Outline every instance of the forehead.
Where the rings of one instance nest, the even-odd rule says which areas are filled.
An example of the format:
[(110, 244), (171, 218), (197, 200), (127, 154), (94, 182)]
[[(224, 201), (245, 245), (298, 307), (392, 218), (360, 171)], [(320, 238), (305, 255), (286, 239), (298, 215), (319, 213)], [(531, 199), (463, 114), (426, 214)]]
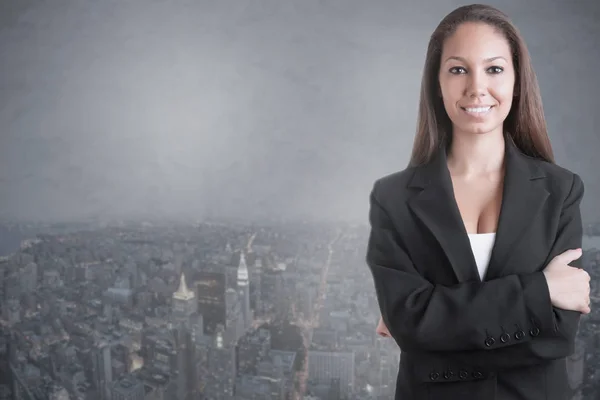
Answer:
[(483, 23), (462, 23), (452, 35), (445, 40), (442, 51), (443, 58), (453, 56), (462, 57), (474, 61), (494, 57), (501, 56), (509, 59), (511, 52), (509, 43), (501, 31), (494, 27)]

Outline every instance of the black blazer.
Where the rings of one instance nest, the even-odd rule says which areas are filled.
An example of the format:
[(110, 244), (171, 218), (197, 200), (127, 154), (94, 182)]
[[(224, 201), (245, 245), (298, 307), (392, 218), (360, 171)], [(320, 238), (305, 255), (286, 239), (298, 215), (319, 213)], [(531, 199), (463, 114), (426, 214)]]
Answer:
[[(396, 388), (396, 400), (456, 399), (491, 400), (525, 399), (564, 400), (570, 398), (565, 358), (573, 353), (580, 313), (552, 307), (543, 270), (553, 257), (567, 250), (581, 247), (583, 234), (580, 207), (585, 188), (579, 176), (561, 167), (523, 155), (511, 140), (506, 139), (506, 169), (503, 198), (496, 238), (486, 276), (480, 279), (466, 230), (454, 197), (445, 151), (441, 151), (426, 165), (408, 168), (376, 180), (371, 193), (369, 217), (371, 226), (366, 258), (373, 277), (378, 301), (384, 322), (402, 351)], [(578, 259), (570, 265), (582, 267)]]

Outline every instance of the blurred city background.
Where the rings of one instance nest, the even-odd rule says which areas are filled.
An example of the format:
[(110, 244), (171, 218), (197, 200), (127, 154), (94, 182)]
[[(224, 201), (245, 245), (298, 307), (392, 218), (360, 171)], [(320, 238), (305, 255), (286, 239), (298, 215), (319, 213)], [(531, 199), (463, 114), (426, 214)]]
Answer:
[[(333, 400), (392, 399), (400, 353), (393, 339), (374, 334), (379, 315), (371, 274), (364, 260), (368, 233), (368, 195), (375, 178), (406, 167), (413, 139), (421, 73), (428, 37), (445, 13), (464, 3), (453, 1), (261, 0), (105, 0), (22, 0), (0, 2), (0, 381), (0, 399), (171, 400)], [(540, 84), (557, 163), (581, 175), (587, 189), (582, 208), (585, 226), (583, 266), (592, 276), (592, 313), (583, 317), (575, 353), (568, 362), (573, 400), (600, 399), (600, 289), (598, 285), (600, 256), (600, 140), (597, 105), (600, 82), (597, 77), (600, 6), (594, 0), (492, 1), (512, 17), (528, 43)]]

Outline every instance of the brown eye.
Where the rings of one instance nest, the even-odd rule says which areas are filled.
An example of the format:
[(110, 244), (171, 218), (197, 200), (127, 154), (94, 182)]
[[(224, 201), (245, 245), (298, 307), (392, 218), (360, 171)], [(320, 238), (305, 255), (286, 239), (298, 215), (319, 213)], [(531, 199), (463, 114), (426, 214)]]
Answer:
[(466, 73), (466, 70), (462, 67), (454, 67), (450, 68), (449, 72), (453, 74), (462, 74)]
[(505, 70), (501, 67), (495, 66), (491, 66), (493, 67), (488, 68), (488, 72), (489, 72), (493, 74), (498, 74), (503, 72)]

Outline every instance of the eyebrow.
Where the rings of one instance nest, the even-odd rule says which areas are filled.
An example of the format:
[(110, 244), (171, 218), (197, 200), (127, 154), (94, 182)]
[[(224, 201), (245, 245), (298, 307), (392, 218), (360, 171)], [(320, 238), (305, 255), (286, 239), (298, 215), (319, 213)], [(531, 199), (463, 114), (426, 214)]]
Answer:
[[(466, 59), (463, 58), (458, 56), (450, 56), (443, 62), (446, 62), (453, 59), (456, 60), (461, 61), (465, 63), (467, 63)], [(484, 62), (491, 62), (498, 59), (503, 59), (505, 62), (506, 60), (504, 57), (500, 56), (496, 56), (490, 58), (484, 59)]]

